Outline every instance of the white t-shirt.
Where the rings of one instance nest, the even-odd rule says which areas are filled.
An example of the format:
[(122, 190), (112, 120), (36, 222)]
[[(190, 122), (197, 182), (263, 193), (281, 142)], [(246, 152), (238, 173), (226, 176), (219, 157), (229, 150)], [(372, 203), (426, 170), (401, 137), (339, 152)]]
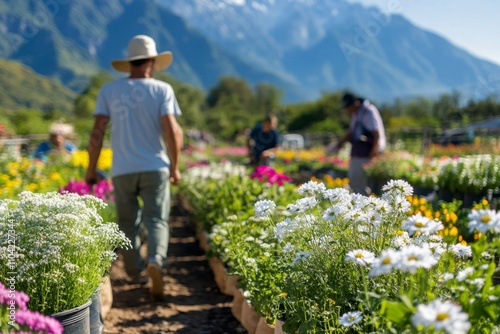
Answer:
[(168, 83), (151, 78), (137, 79), (123, 78), (107, 84), (103, 86), (97, 99), (94, 116), (101, 115), (110, 117), (111, 129), (111, 143), (113, 152), (112, 167), (112, 175), (115, 176), (148, 171), (155, 171), (169, 168), (170, 162), (167, 153), (162, 131), (161, 117), (170, 114), (181, 116), (181, 111), (176, 100), (173, 89)]

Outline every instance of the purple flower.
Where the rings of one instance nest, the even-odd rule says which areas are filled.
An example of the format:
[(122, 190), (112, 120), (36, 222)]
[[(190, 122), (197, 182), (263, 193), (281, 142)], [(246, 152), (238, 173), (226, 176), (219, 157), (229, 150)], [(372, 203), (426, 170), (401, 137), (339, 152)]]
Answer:
[(21, 291), (7, 289), (0, 281), (0, 309), (8, 308), (10, 312), (10, 305), (14, 305), (15, 311), (13, 314), (15, 323), (19, 325), (21, 330), (17, 332), (11, 332), (17, 334), (31, 334), (35, 333), (54, 334), (63, 334), (63, 326), (55, 319), (27, 309), (27, 304), (29, 301), (29, 296), (25, 293)]
[(27, 310), (27, 304), (29, 301), (29, 296), (25, 293), (21, 291), (12, 290), (8, 289), (0, 282), (0, 305), (15, 305), (16, 309)]
[(26, 326), (37, 333), (40, 332), (48, 334), (60, 334), (63, 332), (63, 328), (61, 324), (55, 319), (51, 317), (43, 315), (39, 313), (28, 310), (18, 310), (15, 314), (15, 320), (18, 324), (22, 326)]
[(70, 180), (66, 186), (59, 189), (59, 193), (66, 193), (64, 192), (76, 193), (80, 195), (92, 195), (101, 199), (105, 201), (113, 201), (114, 197), (112, 194), (114, 189), (112, 183), (106, 180), (102, 180), (96, 184), (92, 186), (83, 181)]

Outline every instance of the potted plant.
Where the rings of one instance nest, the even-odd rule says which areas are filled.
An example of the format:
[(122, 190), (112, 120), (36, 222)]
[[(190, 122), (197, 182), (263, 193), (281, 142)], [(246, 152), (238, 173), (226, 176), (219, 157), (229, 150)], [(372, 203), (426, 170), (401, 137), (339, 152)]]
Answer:
[(56, 192), (40, 194), (24, 192), (19, 195), (20, 200), (8, 200), (0, 201), (0, 243), (2, 250), (0, 257), (0, 282), (11, 281), (17, 290), (24, 292), (31, 297), (28, 305), (31, 310), (47, 315), (66, 314), (68, 310), (82, 308), (82, 312), (87, 312), (85, 305), (89, 306), (91, 299), (98, 288), (103, 276), (107, 275), (110, 265), (116, 258), (115, 249), (119, 247), (130, 248), (130, 242), (119, 229), (117, 224), (104, 221), (99, 212), (106, 204), (100, 199), (91, 195), (81, 196), (75, 193), (60, 194)]

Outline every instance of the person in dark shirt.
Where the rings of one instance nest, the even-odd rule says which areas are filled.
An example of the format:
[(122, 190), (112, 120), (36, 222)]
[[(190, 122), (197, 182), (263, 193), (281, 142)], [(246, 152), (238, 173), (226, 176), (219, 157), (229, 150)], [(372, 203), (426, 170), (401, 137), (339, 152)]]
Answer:
[(277, 117), (272, 114), (269, 114), (262, 123), (256, 125), (250, 132), (247, 142), (251, 164), (255, 166), (262, 165), (271, 165), (279, 147), (279, 139), (280, 135), (277, 129)]

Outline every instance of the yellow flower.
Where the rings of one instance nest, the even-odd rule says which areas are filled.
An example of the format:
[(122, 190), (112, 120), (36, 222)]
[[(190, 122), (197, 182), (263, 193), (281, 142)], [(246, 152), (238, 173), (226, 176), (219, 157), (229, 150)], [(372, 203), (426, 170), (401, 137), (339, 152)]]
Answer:
[(58, 181), (62, 180), (62, 176), (58, 173), (57, 172), (53, 172), (49, 174), (49, 179), (53, 181)]
[(31, 183), (26, 186), (26, 190), (31, 192), (35, 192), (39, 190), (39, 185), (34, 183)]
[(455, 227), (451, 228), (450, 233), (451, 236), (456, 236), (458, 233), (458, 229), (454, 226)]

